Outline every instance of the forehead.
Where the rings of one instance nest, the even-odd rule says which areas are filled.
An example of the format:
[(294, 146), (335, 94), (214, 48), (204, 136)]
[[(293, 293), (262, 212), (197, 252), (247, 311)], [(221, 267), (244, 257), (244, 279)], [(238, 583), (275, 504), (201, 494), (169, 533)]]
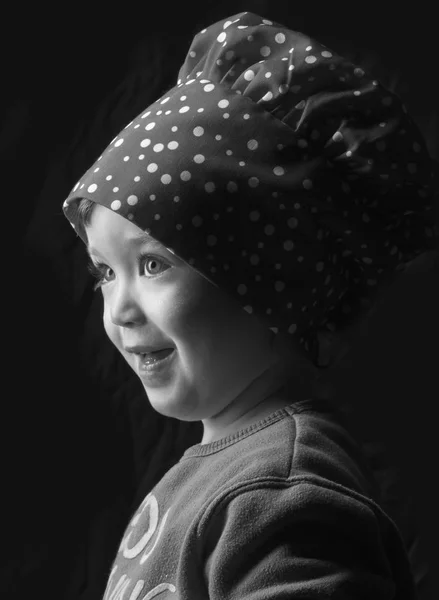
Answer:
[(160, 250), (166, 250), (165, 246), (153, 238), (135, 224), (105, 206), (96, 205), (91, 216), (90, 223), (86, 226), (86, 230), (88, 241), (87, 249), (90, 254), (102, 251), (109, 248), (124, 247), (138, 247), (146, 244), (150, 247)]

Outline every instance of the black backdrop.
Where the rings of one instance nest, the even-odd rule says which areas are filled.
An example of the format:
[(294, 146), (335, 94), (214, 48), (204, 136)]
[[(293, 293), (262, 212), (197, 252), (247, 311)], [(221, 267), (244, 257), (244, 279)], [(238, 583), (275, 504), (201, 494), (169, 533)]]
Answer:
[[(423, 131), (433, 157), (439, 159), (437, 61), (439, 57), (432, 9), (420, 2), (406, 8), (374, 3), (321, 2), (304, 4), (281, 1), (227, 2), (202, 2), (167, 5), (62, 5), (53, 8), (12, 6), (3, 14), (0, 153), (2, 173), (3, 230), (7, 241), (3, 255), (3, 351), (8, 360), (3, 376), (1, 433), (2, 483), (2, 549), (0, 586), (2, 597), (12, 600), (29, 598), (98, 600), (102, 595), (105, 581), (124, 526), (137, 503), (188, 446), (199, 441), (199, 424), (181, 424), (151, 412), (141, 388), (104, 337), (100, 319), (100, 296), (92, 293), (83, 250), (61, 213), (61, 204), (74, 184), (121, 128), (174, 82), (193, 34), (214, 21), (247, 9), (319, 38), (325, 45), (348, 54), (371, 69), (401, 95)], [(433, 256), (392, 287), (368, 330), (356, 342), (347, 362), (332, 377), (342, 402), (349, 406), (359, 437), (384, 446), (397, 475), (383, 481), (406, 501), (394, 515), (406, 532), (418, 532), (422, 564), (434, 554), (434, 508), (438, 506), (435, 459), (438, 349), (438, 312), (439, 300), (437, 258)], [(422, 579), (423, 598), (429, 598), (427, 578)]]

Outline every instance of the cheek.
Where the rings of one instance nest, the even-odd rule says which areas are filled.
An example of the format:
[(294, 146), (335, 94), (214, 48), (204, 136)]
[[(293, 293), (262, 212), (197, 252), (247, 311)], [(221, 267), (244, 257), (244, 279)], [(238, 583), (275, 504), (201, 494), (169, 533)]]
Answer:
[(168, 298), (164, 298), (157, 316), (166, 332), (172, 337), (177, 344), (180, 343), (186, 346), (186, 352), (189, 345), (191, 346), (201, 341), (204, 336), (202, 334), (206, 322), (202, 296), (196, 291), (196, 284), (194, 287), (186, 286), (177, 295), (173, 295)]
[(218, 304), (212, 296), (212, 285), (200, 276), (189, 272), (182, 283), (168, 294), (162, 295), (160, 308), (156, 312), (156, 324), (175, 343), (183, 361), (191, 370), (196, 367), (203, 369), (210, 361), (214, 352), (218, 351), (218, 337), (219, 333), (218, 320)]
[(242, 340), (248, 338), (248, 331), (245, 326), (247, 315), (234, 303), (201, 277), (198, 277), (191, 286), (187, 286), (173, 306), (169, 308), (169, 323), (178, 339), (184, 343), (186, 351), (190, 351), (204, 366), (208, 362), (215, 361), (219, 364), (229, 361), (225, 360), (228, 355), (231, 361), (233, 355), (240, 355)]
[(113, 344), (119, 349), (121, 348), (121, 342), (119, 329), (112, 321), (110, 317), (109, 310), (104, 302), (103, 317), (103, 323), (105, 331), (107, 335)]

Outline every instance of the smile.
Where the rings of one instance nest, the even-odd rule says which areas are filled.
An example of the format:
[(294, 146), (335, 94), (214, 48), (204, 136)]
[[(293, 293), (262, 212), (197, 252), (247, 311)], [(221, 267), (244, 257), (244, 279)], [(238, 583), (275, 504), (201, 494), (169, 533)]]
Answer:
[(168, 348), (157, 351), (145, 353), (139, 353), (140, 358), (143, 365), (152, 365), (167, 358), (174, 350), (173, 348)]
[(171, 373), (170, 367), (174, 360), (176, 353), (174, 348), (170, 348), (150, 353), (140, 353), (136, 354), (136, 371), (144, 383), (151, 386), (164, 385), (169, 378)]

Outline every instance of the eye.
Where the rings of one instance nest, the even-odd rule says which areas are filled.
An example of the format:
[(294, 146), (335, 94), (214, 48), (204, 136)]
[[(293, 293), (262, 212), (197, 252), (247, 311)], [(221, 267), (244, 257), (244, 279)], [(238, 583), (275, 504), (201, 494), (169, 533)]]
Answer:
[(101, 263), (96, 264), (91, 261), (88, 265), (88, 270), (96, 280), (96, 282), (93, 288), (95, 290), (111, 280), (114, 276), (114, 271), (109, 267)]
[(170, 267), (164, 261), (156, 257), (148, 255), (142, 257), (143, 261), (144, 273), (146, 275), (158, 275)]
[[(143, 254), (138, 257), (138, 263), (140, 272), (149, 278), (160, 275), (171, 267), (165, 261), (149, 254)], [(91, 260), (88, 265), (88, 268), (90, 272), (96, 280), (96, 282), (93, 288), (95, 290), (112, 281), (115, 277), (115, 272), (108, 266), (102, 263), (95, 263)]]
[(102, 279), (105, 281), (110, 281), (114, 276), (114, 271), (109, 267), (103, 267), (102, 272)]

